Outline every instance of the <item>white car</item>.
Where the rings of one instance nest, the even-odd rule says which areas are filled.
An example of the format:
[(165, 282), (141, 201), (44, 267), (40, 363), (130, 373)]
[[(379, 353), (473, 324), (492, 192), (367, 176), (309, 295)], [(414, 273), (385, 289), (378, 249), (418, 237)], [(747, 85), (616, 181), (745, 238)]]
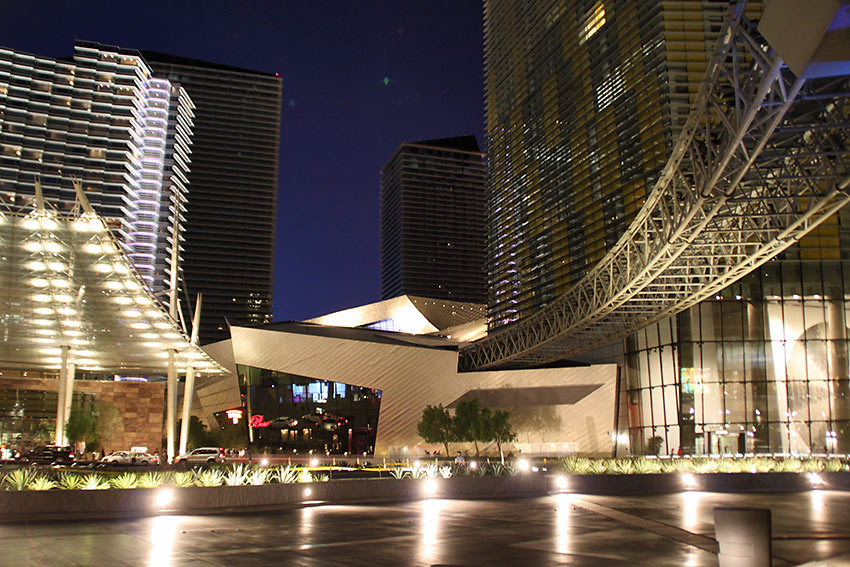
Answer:
[(146, 465), (153, 464), (157, 461), (155, 457), (147, 453), (123, 451), (119, 451), (104, 457), (100, 462), (104, 464), (123, 465)]

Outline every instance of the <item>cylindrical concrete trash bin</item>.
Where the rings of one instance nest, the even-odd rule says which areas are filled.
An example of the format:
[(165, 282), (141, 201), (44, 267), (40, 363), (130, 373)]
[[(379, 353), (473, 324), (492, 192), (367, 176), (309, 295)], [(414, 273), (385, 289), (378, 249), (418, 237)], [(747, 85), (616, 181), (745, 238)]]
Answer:
[(771, 511), (767, 509), (745, 508), (715, 508), (714, 513), (716, 538), (719, 544), (719, 567), (771, 567)]

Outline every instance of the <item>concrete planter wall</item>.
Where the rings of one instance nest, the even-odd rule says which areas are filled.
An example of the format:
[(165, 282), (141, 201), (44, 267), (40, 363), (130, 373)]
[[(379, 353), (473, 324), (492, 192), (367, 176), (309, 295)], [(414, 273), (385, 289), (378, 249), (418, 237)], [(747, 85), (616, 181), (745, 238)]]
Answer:
[[(224, 513), (241, 511), (271, 509), (311, 502), (334, 503), (397, 501), (419, 500), (425, 496), (425, 479), (358, 479), (316, 483), (272, 484), (256, 486), (237, 486), (136, 489), (113, 489), (94, 491), (51, 490), (47, 491), (0, 491), (0, 521), (56, 520), (134, 517), (166, 513), (177, 514)], [(546, 477), (542, 475), (520, 475), (515, 477), (459, 477), (447, 479), (437, 478), (433, 484), (433, 498), (514, 498), (546, 495), (549, 488)], [(170, 491), (171, 499), (167, 504), (158, 503), (158, 496), (165, 490)]]
[(566, 475), (567, 481), (566, 490), (570, 492), (605, 495), (616, 494), (631, 495), (673, 493), (687, 489), (714, 492), (794, 492), (810, 490), (814, 488), (850, 491), (850, 472), (820, 472), (816, 474), (824, 481), (823, 485), (813, 486), (808, 473), (725, 473), (689, 474), (694, 482), (693, 486), (686, 485), (684, 481), (685, 477), (682, 473), (609, 475)]

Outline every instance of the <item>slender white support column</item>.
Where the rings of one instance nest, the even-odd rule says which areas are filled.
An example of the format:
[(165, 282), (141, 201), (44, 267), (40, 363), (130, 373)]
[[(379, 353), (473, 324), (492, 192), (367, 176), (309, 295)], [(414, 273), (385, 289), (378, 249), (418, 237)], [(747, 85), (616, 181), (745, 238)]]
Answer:
[[(67, 371), (66, 386), (64, 408), (64, 416), (66, 423), (69, 418), (70, 420), (72, 406), (75, 375), (75, 364), (71, 362), (67, 366)], [(68, 442), (66, 437), (63, 444), (67, 444)]]
[(179, 448), (179, 454), (185, 454), (187, 451), (189, 428), (191, 413), (192, 400), (194, 392), (195, 372), (195, 368), (189, 367), (186, 373), (184, 392), (183, 406)]
[[(194, 393), (195, 369), (190, 365), (187, 369), (183, 398), (183, 409), (180, 435), (179, 454), (185, 454), (187, 451), (190, 417)], [(190, 341), (193, 346), (197, 344), (200, 319), (202, 296), (198, 293), (193, 317), (192, 332)]]
[(55, 444), (61, 446), (65, 445), (65, 423), (66, 419), (65, 410), (65, 405), (67, 385), (68, 362), (70, 346), (66, 345), (61, 345), (61, 362), (59, 378), (59, 383), (55, 437)]
[(176, 353), (175, 349), (168, 349), (168, 366), (166, 390), (166, 427), (167, 449), (167, 458), (169, 463), (173, 462), (175, 454), (176, 411), (177, 371), (175, 363)]

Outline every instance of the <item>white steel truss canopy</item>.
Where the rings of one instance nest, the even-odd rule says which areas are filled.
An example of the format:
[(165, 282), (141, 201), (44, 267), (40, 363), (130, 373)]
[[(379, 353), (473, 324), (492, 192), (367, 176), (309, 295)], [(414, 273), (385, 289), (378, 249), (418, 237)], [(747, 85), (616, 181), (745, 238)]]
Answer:
[(139, 276), (104, 221), (92, 212), (64, 215), (48, 209), (42, 204), (29, 213), (0, 212), (0, 367), (47, 371), (60, 369), (62, 347), (68, 347), (69, 361), (79, 371), (142, 375), (165, 375), (168, 367), (167, 350), (174, 349), (179, 373), (190, 367), (204, 374), (227, 374), (226, 370), (199, 347), (192, 345), (180, 325), (170, 317)]
[(744, 3), (740, 3), (730, 16), (691, 111), (662, 175), (636, 218), (616, 245), (577, 285), (537, 313), (462, 349), (459, 365), (462, 370), (523, 367), (550, 362), (602, 346), (705, 300), (779, 254), (850, 201), (850, 78), (843, 76), (814, 78), (796, 77), (744, 16)]

